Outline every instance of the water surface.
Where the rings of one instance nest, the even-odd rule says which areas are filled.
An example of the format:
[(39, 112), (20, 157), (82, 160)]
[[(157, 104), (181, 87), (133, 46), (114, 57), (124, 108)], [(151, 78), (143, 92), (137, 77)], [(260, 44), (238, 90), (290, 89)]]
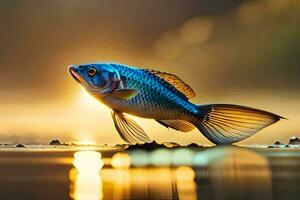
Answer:
[(279, 199), (299, 199), (300, 191), (299, 187), (300, 181), (300, 151), (296, 149), (274, 149), (230, 147), (214, 147), (216, 148), (175, 149), (171, 150), (161, 149), (150, 151), (137, 150), (128, 152), (117, 149), (100, 148), (68, 149), (27, 148), (23, 149), (1, 148), (0, 153), (0, 178), (1, 182), (0, 191), (1, 199), (40, 199), (47, 200), (70, 199), (81, 200), (104, 199), (114, 200), (121, 199), (184, 199), (188, 200), (199, 199)]

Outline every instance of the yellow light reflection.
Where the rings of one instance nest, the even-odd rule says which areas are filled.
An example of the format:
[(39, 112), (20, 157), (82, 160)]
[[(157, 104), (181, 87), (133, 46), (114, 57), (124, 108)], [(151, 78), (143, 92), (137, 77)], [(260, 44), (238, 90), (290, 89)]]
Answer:
[(86, 200), (103, 199), (102, 180), (100, 174), (100, 170), (103, 166), (103, 162), (101, 159), (101, 153), (94, 151), (79, 151), (74, 154), (74, 160), (73, 164), (75, 168), (72, 168), (69, 173), (69, 177), (71, 182), (70, 187), (70, 197), (75, 200)]
[(101, 174), (105, 188), (104, 193), (105, 199), (112, 199), (116, 200), (123, 199), (131, 199), (131, 177), (130, 173), (131, 169), (127, 169), (123, 168), (124, 169), (118, 169), (106, 168), (101, 171)]
[(125, 153), (116, 153), (112, 158), (111, 164), (113, 168), (120, 169), (124, 169), (129, 168), (131, 164), (131, 160), (129, 155)]
[(197, 199), (196, 190), (196, 183), (194, 182), (195, 174), (194, 170), (190, 167), (183, 166), (177, 168), (175, 173), (176, 177), (176, 183), (179, 200), (180, 199), (195, 200)]

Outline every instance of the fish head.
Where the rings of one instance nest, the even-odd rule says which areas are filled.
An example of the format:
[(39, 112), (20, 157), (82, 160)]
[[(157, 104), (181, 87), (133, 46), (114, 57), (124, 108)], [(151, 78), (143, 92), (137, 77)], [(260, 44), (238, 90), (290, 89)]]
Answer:
[(119, 88), (121, 80), (119, 72), (113, 67), (109, 64), (103, 63), (99, 64), (91, 64), (75, 65), (71, 65), (67, 68), (71, 76), (89, 92), (94, 95), (99, 96), (104, 96), (110, 93), (114, 90)]

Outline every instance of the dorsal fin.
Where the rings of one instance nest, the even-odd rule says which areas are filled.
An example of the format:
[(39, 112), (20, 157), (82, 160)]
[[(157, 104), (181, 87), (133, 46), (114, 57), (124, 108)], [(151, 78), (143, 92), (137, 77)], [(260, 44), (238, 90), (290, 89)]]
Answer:
[(171, 85), (179, 92), (184, 95), (187, 99), (191, 99), (191, 98), (195, 97), (195, 93), (193, 89), (188, 85), (181, 80), (180, 78), (175, 75), (169, 73), (157, 71), (158, 70), (143, 69), (143, 71), (150, 73), (158, 77)]

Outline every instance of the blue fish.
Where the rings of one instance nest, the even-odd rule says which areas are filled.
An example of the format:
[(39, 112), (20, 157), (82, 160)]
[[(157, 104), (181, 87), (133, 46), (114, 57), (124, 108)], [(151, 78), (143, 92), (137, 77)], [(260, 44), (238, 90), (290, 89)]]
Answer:
[(131, 118), (126, 113), (140, 117), (153, 119), (163, 126), (183, 132), (187, 132), (191, 131), (196, 127), (207, 138), (215, 144), (231, 144), (242, 140), (256, 133), (262, 129), (280, 120), (282, 117), (272, 113), (257, 109), (238, 105), (222, 104), (196, 105), (188, 100), (196, 96), (192, 88), (175, 75), (169, 73), (148, 69), (141, 69), (114, 63), (93, 63), (91, 64), (73, 65), (69, 66), (68, 70), (71, 76), (89, 92), (94, 97), (112, 109), (112, 116), (115, 127), (122, 139), (129, 143), (143, 143), (152, 141), (142, 128)]

